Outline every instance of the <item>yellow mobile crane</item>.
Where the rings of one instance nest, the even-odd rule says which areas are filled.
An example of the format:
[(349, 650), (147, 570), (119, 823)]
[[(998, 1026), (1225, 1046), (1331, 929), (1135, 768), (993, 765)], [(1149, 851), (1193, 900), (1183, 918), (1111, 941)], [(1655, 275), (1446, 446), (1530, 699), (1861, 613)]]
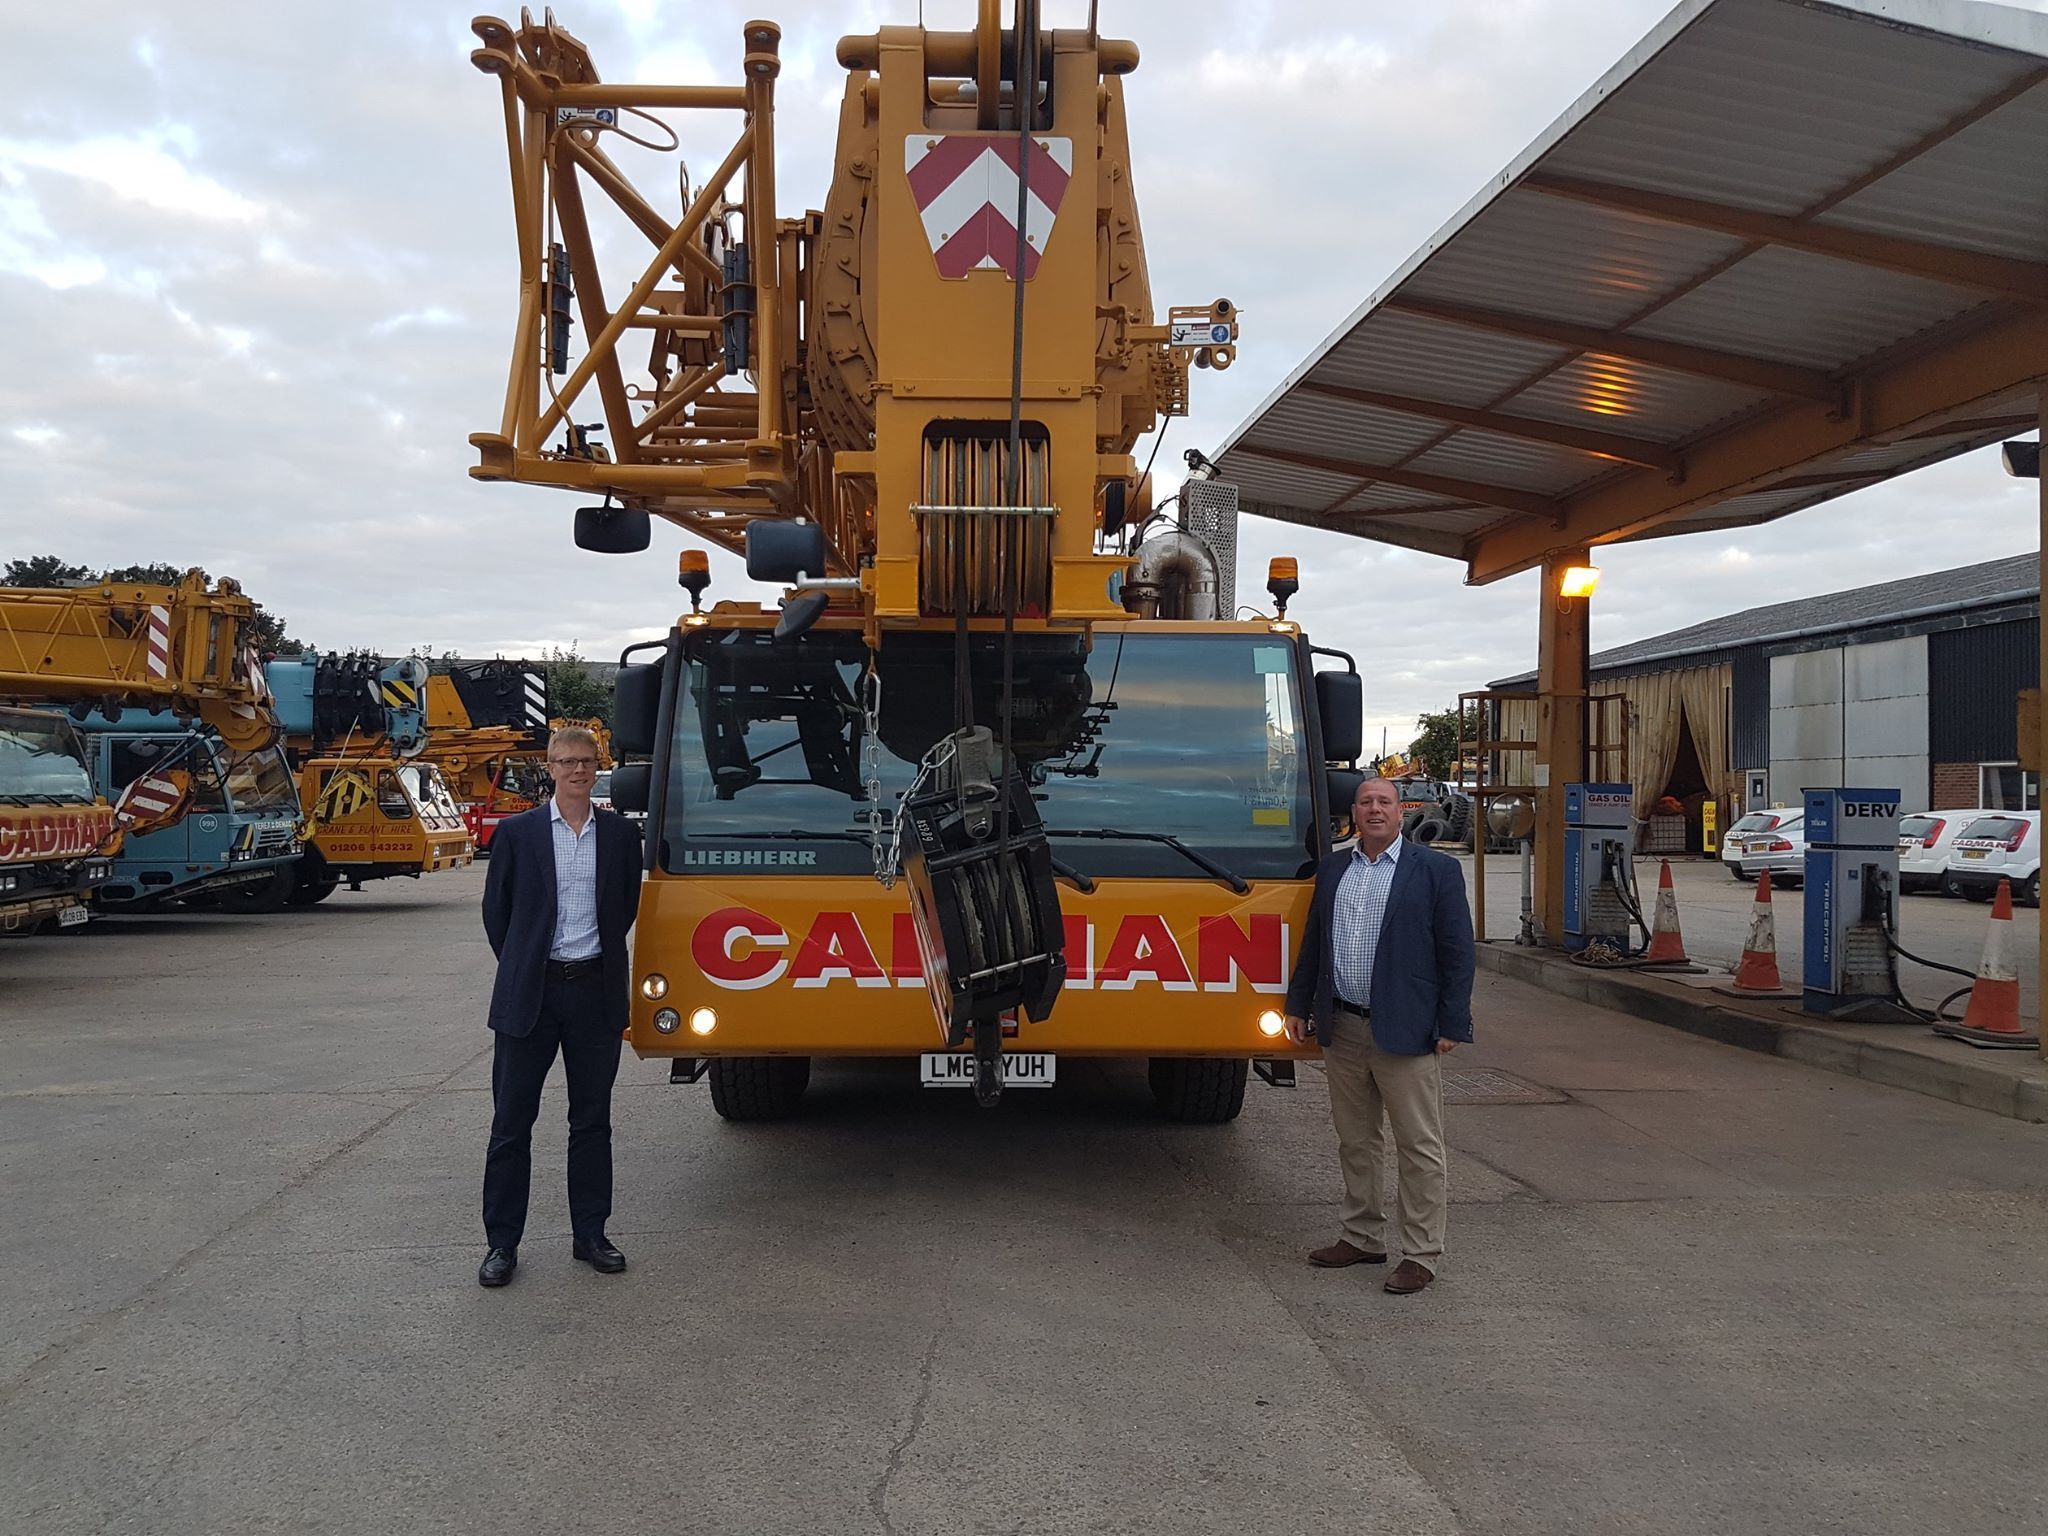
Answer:
[[(471, 474), (602, 495), (575, 515), (581, 547), (624, 554), (646, 548), (652, 515), (746, 557), (750, 576), (786, 586), (782, 607), (700, 602), (710, 577), (701, 551), (685, 550), (681, 578), (692, 605), (667, 636), (622, 656), (613, 734), (626, 763), (611, 776), (614, 806), (649, 812), (649, 868), (635, 938), (632, 1044), (691, 1082), (708, 1070), (720, 1114), (760, 1119), (794, 1108), (815, 1055), (914, 1055), (930, 1085), (972, 1085), (980, 1098), (1053, 1079), (1060, 1055), (1143, 1057), (1164, 1110), (1192, 1121), (1236, 1116), (1252, 1061), (1273, 1081), (1292, 1081), (1280, 996), (1336, 798), (1348, 809), (1350, 782), (1322, 768), (1358, 757), (1361, 703), (1356, 667), (1322, 671), (1284, 608), (1297, 586), (1289, 561), (1273, 573), (1274, 615), (1236, 621), (1233, 495), (1194, 453), (1178, 527), (1153, 512), (1137, 441), (1186, 409), (1189, 368), (1232, 363), (1239, 319), (1228, 300), (1154, 313), (1135, 194), (1122, 88), (1139, 50), (1089, 30), (1043, 30), (1034, 0), (982, 0), (971, 32), (896, 26), (839, 40), (846, 76), (832, 181), (817, 211), (779, 212), (774, 120), (780, 29), (746, 23), (736, 85), (607, 85), (581, 43), (552, 21), (478, 19), (473, 63), (501, 88), (522, 284), (505, 404)], [(738, 125), (708, 176), (679, 168), (675, 151), (714, 120)], [(645, 193), (627, 165), (660, 157)]]
[(65, 707), (78, 731), (98, 795), (110, 801), (123, 840), (108, 876), (92, 893), (98, 907), (139, 909), (203, 894), (233, 908), (242, 893), (267, 887), (300, 853), (297, 797), (279, 743), (279, 725), (249, 632), (256, 607), (231, 580), (212, 585), (196, 570), (174, 587), (114, 582), (52, 589), (0, 589), (0, 703)]

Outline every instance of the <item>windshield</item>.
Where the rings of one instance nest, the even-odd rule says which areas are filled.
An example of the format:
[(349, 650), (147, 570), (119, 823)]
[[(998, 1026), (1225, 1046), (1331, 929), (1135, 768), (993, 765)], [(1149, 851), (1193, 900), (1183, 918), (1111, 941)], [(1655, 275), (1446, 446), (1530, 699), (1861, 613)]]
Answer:
[(231, 802), (238, 811), (287, 807), (296, 809), (298, 803), (296, 789), (281, 752), (273, 748), (252, 752), (222, 754), (222, 765)]
[(69, 721), (57, 714), (0, 708), (0, 800), (18, 803), (92, 802), (95, 794), (81, 744)]
[(1751, 812), (1739, 818), (1729, 829), (1731, 833), (1751, 833), (1769, 830), (1777, 826), (1780, 819), (1778, 813), (1764, 812)]
[[(1102, 632), (1089, 644), (1078, 636), (1019, 635), (1015, 647), (1013, 710), (1016, 749), (1046, 828), (1157, 833), (1177, 837), (1245, 878), (1297, 878), (1310, 872), (1315, 848), (1295, 652), (1291, 641), (1270, 635)], [(671, 872), (740, 865), (749, 873), (867, 873), (862, 688), (868, 654), (858, 634), (826, 630), (777, 644), (766, 631), (694, 632), (688, 640), (688, 669), (678, 696), (660, 857)], [(879, 765), (882, 807), (892, 814), (924, 753), (953, 730), (953, 637), (949, 634), (891, 635), (880, 650)], [(1055, 837), (1054, 855), (1085, 874), (1212, 879), (1169, 846)], [(1000, 636), (977, 634), (970, 643), (973, 704), (978, 722), (996, 728), (1001, 692)]]
[(1912, 815), (1901, 819), (1898, 829), (1898, 836), (1902, 843), (1908, 840), (1925, 840), (1939, 833), (1946, 823), (1944, 819), (1926, 815)]
[(2004, 843), (2023, 837), (2030, 824), (2019, 816), (1983, 816), (1969, 823), (1958, 835), (1958, 841), (1986, 841)]
[(399, 774), (411, 796), (425, 814), (455, 819), (460, 815), (449, 791), (437, 768), (430, 764), (411, 764), (400, 769)]

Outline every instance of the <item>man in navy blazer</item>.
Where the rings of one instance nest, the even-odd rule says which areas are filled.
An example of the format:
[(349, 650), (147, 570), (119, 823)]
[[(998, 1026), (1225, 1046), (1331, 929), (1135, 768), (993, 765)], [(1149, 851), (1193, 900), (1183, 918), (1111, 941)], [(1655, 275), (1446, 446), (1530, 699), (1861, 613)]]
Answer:
[(500, 823), (493, 835), (483, 907), (484, 927), (498, 962), (487, 1023), (494, 1032), (493, 1117), (483, 1185), (483, 1215), (489, 1249), (478, 1282), (492, 1288), (511, 1280), (527, 1214), (532, 1134), (545, 1080), (559, 1050), (566, 1071), (569, 1127), (567, 1177), (574, 1257), (607, 1274), (625, 1269), (625, 1258), (605, 1235), (612, 1195), (610, 1100), (629, 1017), (630, 958), (626, 936), (636, 917), (643, 858), (641, 834), (627, 818), (591, 804), (599, 751), (589, 730), (569, 726), (553, 732), (546, 762), (556, 787), (551, 801)]
[(1383, 1203), (1382, 1114), (1391, 1125), (1398, 1162), (1397, 1209), (1402, 1262), (1385, 1282), (1387, 1292), (1411, 1295), (1431, 1283), (1443, 1257), (1447, 1195), (1439, 1058), (1473, 1038), (1470, 1008), (1476, 951), (1461, 871), (1454, 859), (1401, 837), (1399, 789), (1389, 780), (1369, 777), (1359, 787), (1352, 811), (1358, 846), (1323, 860), (1287, 994), (1288, 1032), (1298, 1042), (1313, 1036), (1322, 1044), (1345, 1187), (1340, 1238), (1308, 1255), (1313, 1265), (1330, 1268), (1387, 1262), (1389, 1233)]

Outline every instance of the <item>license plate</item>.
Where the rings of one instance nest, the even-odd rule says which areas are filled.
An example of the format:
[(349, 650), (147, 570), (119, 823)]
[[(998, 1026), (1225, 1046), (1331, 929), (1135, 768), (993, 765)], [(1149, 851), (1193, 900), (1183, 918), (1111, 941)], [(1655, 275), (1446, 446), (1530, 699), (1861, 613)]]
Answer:
[(1963, 851), (1963, 858), (1973, 860), (1982, 860), (1988, 856), (1988, 850), (1976, 849), (1971, 849)]
[[(1005, 1052), (1001, 1057), (1003, 1081), (1005, 1088), (1020, 1088), (1050, 1086), (1055, 1082), (1056, 1058), (1053, 1053), (1029, 1053)], [(923, 1053), (921, 1060), (921, 1084), (926, 1087), (972, 1087), (975, 1077), (975, 1059), (971, 1053)]]
[(57, 915), (59, 927), (72, 927), (89, 922), (90, 912), (84, 906), (73, 906), (61, 910)]

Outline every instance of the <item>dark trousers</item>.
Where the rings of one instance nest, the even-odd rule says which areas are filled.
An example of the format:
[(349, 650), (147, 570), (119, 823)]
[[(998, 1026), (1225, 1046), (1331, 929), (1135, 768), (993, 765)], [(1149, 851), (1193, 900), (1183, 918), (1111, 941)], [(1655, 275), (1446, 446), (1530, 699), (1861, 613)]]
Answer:
[(549, 976), (534, 1031), (521, 1039), (498, 1033), (493, 1064), (494, 1113), (483, 1184), (483, 1218), (490, 1247), (515, 1248), (522, 1237), (528, 1207), (531, 1171), (531, 1131), (538, 1114), (544, 1082), (560, 1049), (567, 1078), (568, 1112), (567, 1187), (573, 1234), (580, 1241), (602, 1236), (611, 1211), (612, 1177), (610, 1102), (621, 1054), (622, 1035), (605, 1025), (601, 976), (596, 972), (570, 980)]

